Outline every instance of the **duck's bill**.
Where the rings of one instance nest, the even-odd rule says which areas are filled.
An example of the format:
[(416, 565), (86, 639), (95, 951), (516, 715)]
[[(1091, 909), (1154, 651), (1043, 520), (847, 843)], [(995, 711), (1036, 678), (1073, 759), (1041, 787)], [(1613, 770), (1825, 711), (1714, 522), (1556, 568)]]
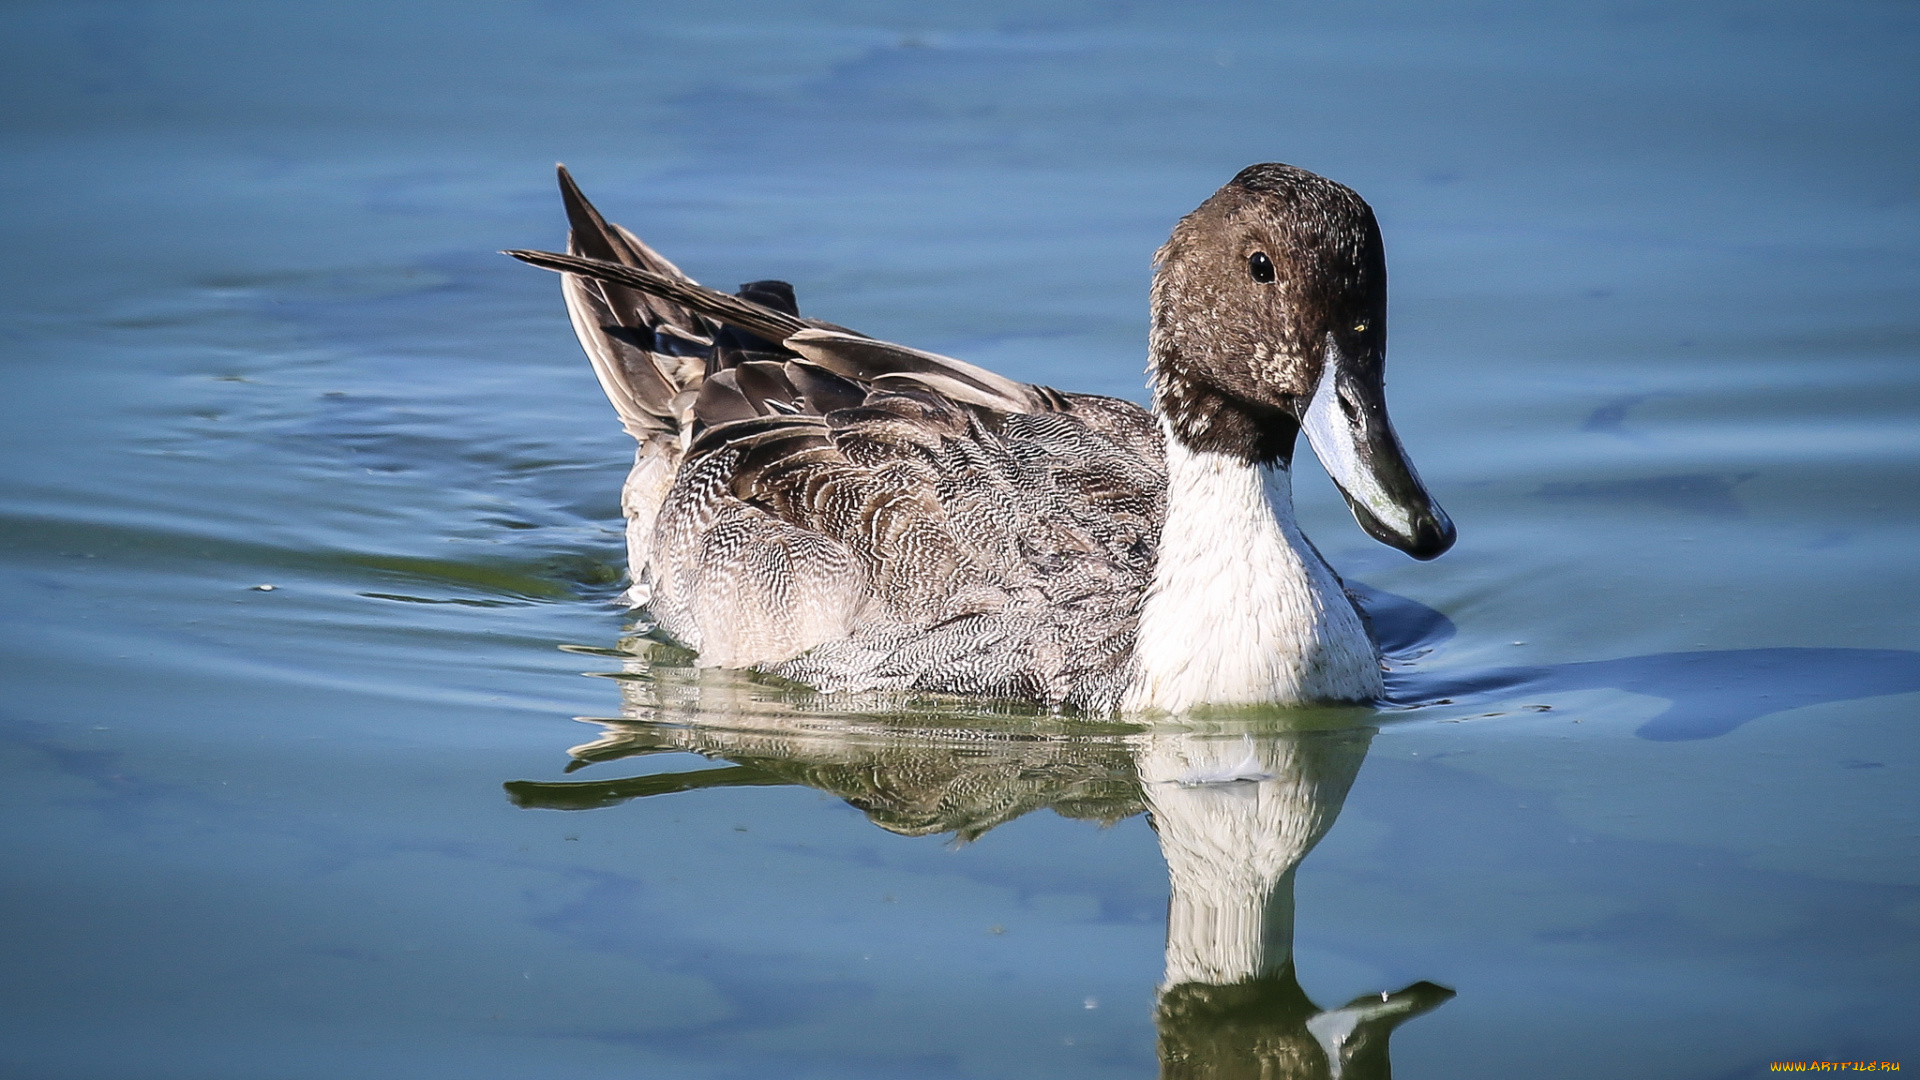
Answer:
[(1342, 493), (1358, 523), (1369, 535), (1418, 559), (1431, 559), (1449, 550), (1456, 538), (1456, 530), (1446, 514), (1427, 492), (1390, 425), (1380, 382), (1362, 377), (1330, 337), (1321, 378), (1300, 422), (1312, 448)]

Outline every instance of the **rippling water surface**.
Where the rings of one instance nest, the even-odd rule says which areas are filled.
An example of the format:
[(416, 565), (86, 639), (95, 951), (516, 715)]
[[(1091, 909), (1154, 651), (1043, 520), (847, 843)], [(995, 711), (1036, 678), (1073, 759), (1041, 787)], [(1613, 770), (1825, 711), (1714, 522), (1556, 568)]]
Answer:
[[(1345, 5), (818, 5), (14, 3), (0, 10), (0, 359), (0, 559), (4, 853), (0, 1066), (29, 1078), (1385, 1076), (1693, 1077), (1755, 1076), (1774, 1060), (1920, 1061), (1920, 621), (1920, 363), (1920, 8), (1887, 0), (1841, 4)], [(1140, 397), (1150, 256), (1173, 222), (1246, 163), (1284, 159), (1356, 186), (1380, 213), (1393, 275), (1391, 398), (1404, 441), (1463, 536), (1446, 559), (1418, 565), (1367, 541), (1323, 478), (1302, 476), (1302, 523), (1343, 572), (1373, 588), (1403, 708), (1242, 715), (1148, 728), (932, 702), (831, 701), (712, 671), (630, 634), (616, 495), (630, 451), (570, 334), (552, 278), (492, 253), (563, 242), (552, 162), (565, 159), (600, 206), (706, 282), (790, 279), (809, 313), (1052, 385)]]

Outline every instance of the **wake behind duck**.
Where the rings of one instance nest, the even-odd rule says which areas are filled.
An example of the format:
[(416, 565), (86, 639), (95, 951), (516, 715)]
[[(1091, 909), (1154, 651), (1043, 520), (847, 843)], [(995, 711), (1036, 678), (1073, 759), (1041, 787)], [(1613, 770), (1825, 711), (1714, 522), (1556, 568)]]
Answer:
[(755, 668), (829, 692), (890, 689), (1009, 698), (1094, 711), (1180, 711), (1203, 705), (1375, 700), (1384, 694), (1379, 652), (1351, 597), (1293, 520), (1289, 466), (1302, 430), (1369, 534), (1422, 560), (1449, 549), (1456, 532), (1409, 464), (1384, 410), (1385, 262), (1373, 212), (1351, 189), (1286, 164), (1247, 168), (1178, 224), (1156, 257), (1150, 337), (1151, 411), (1119, 399), (1055, 391), (800, 316), (790, 285), (755, 281), (731, 296), (696, 284), (625, 229), (605, 221), (560, 169), (572, 254), (507, 253), (559, 273), (573, 326), (624, 426), (641, 444), (623, 494), (633, 602), (706, 665)]

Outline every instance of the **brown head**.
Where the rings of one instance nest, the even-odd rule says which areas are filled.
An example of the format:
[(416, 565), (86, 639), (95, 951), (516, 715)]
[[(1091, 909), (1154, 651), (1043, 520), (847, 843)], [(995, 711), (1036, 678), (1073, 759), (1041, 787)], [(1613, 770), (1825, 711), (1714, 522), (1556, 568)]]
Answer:
[(1392, 429), (1385, 409), (1386, 283), (1384, 253), (1377, 223), (1369, 206), (1351, 189), (1290, 165), (1260, 164), (1245, 169), (1178, 224), (1156, 259), (1150, 346), (1153, 401), (1175, 438), (1195, 451), (1220, 453), (1263, 465), (1289, 465), (1297, 435), (1303, 430), (1368, 534), (1419, 558), (1433, 558), (1452, 545), (1455, 534), (1451, 521), (1426, 492)]

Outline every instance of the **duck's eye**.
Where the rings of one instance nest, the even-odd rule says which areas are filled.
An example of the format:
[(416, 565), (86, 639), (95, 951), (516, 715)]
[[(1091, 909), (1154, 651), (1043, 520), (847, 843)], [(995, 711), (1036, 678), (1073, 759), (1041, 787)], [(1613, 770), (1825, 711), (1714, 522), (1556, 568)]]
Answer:
[(1369, 328), (1371, 324), (1367, 321), (1363, 320), (1356, 323), (1352, 328), (1354, 333), (1365, 333)]
[(1248, 258), (1248, 270), (1254, 281), (1261, 283), (1271, 283), (1276, 279), (1275, 269), (1268, 255), (1263, 252), (1255, 252)]

